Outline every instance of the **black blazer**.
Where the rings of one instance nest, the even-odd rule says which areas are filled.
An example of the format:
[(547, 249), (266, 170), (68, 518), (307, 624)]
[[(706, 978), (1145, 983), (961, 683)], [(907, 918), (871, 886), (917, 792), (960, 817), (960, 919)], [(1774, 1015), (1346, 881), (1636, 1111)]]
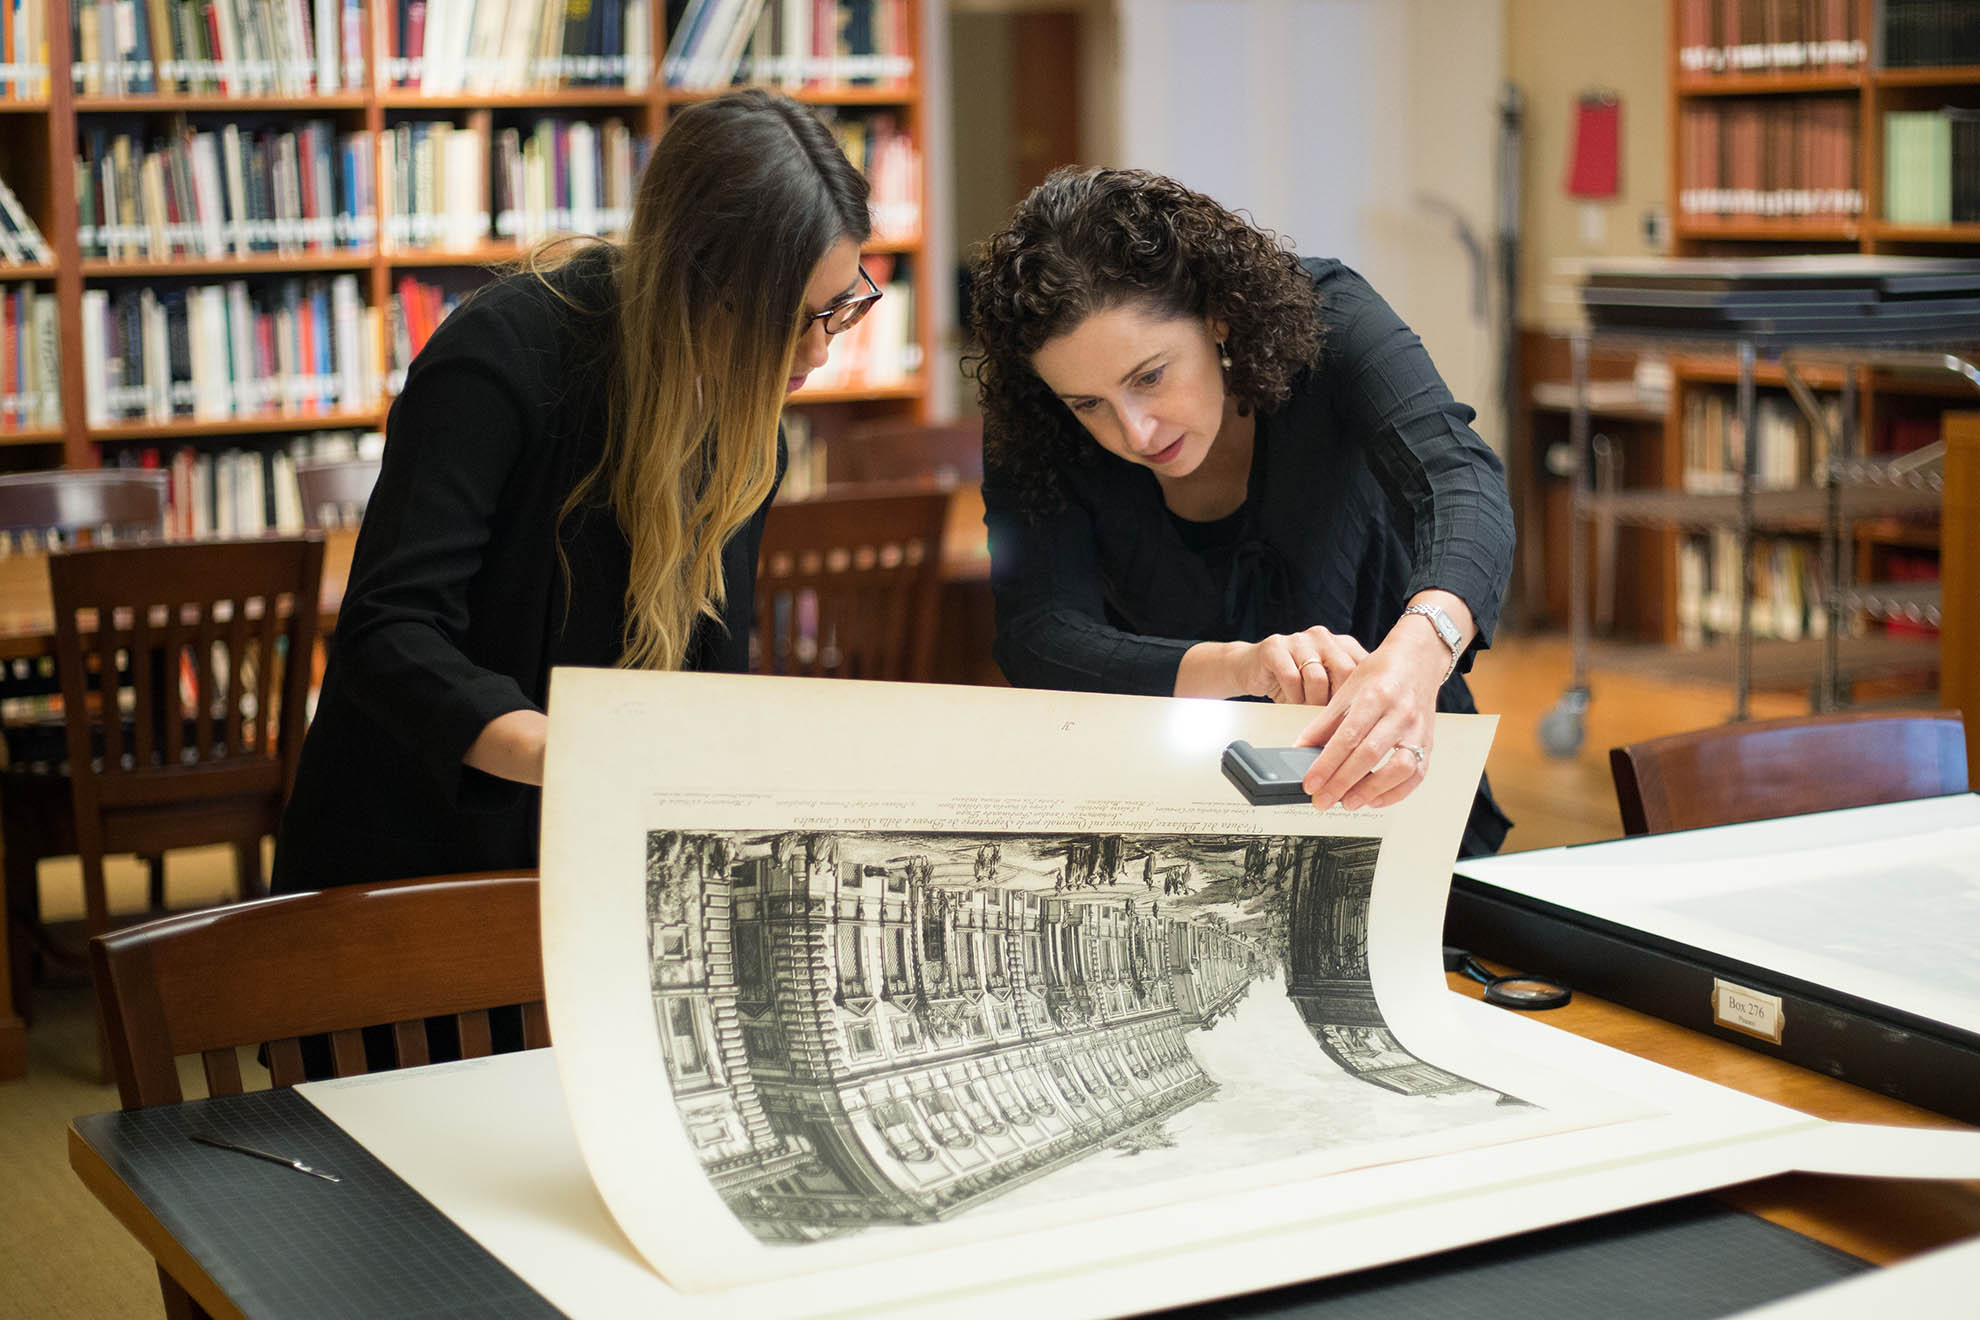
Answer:
[[(1091, 445), (1091, 461), (1061, 470), (1065, 507), (1042, 517), (1023, 509), (1010, 475), (990, 465), (983, 483), (998, 620), (994, 656), (1015, 685), (1170, 695), (1183, 653), (1202, 640), (1246, 640), (1321, 625), (1375, 647), (1417, 591), (1447, 589), (1466, 601), (1479, 627), (1473, 650), (1489, 645), (1512, 564), (1513, 522), (1501, 463), (1470, 427), (1475, 412), (1452, 398), (1418, 339), (1366, 281), (1336, 261), (1306, 262), (1319, 298), (1324, 339), (1322, 360), (1299, 378), (1286, 404), (1259, 415), (1248, 491), (1234, 548), (1214, 561), (1190, 547), (1164, 504), (1154, 473)], [(1508, 826), (1483, 784), (1465, 839), (1466, 852), (1495, 851)], [(1470, 713), (1476, 709), (1460, 674), (1439, 693), (1438, 710)]]
[[(609, 507), (595, 501), (559, 527), (564, 498), (599, 461), (605, 442), (604, 387), (612, 358), (613, 284), (604, 254), (590, 252), (551, 277), (576, 308), (529, 273), (506, 278), (477, 293), (445, 320), (412, 365), (404, 390), (391, 409), (383, 466), (362, 523), (320, 698), (278, 840), (272, 886), (277, 892), (471, 870), (536, 867), (540, 792), (466, 767), (460, 758), (490, 720), (512, 710), (545, 708), (550, 669), (557, 665), (610, 666), (624, 648), (628, 544)], [(765, 510), (761, 509), (724, 550), (725, 628), (703, 622), (693, 639), (686, 668), (745, 670), (755, 568)], [(560, 535), (569, 569), (569, 591), (556, 548)]]

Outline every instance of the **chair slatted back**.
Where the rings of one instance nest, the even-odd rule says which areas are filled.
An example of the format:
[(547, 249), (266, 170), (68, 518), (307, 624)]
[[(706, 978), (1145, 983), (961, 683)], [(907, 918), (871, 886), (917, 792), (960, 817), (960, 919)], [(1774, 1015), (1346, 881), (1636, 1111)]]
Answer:
[(771, 506), (759, 559), (751, 669), (757, 673), (884, 680), (927, 680), (932, 672), (938, 630), (942, 536), (950, 497), (940, 491), (917, 491), (814, 499)]
[[(307, 660), (316, 639), (323, 545), (319, 536), (98, 548), (59, 552), (48, 559), (59, 672), (67, 721), (70, 771), (76, 790), (79, 829), (86, 815), (227, 799), (263, 798), (271, 825), (292, 783), (300, 751), (310, 674)], [(105, 821), (107, 850), (123, 850), (114, 840), (123, 832)], [(127, 693), (130, 719), (108, 718)], [(160, 847), (187, 846), (179, 841), (153, 840)]]
[(1611, 749), (1611, 767), (1625, 834), (1651, 834), (1964, 792), (1969, 788), (1963, 725), (1959, 711), (1929, 713), (1854, 712), (1732, 724), (1654, 739)]
[(183, 1100), (177, 1058), (199, 1055), (210, 1095), (240, 1094), (245, 1088), (238, 1050), (265, 1046), (271, 1085), (285, 1088), (304, 1080), (304, 1038), (329, 1035), (332, 1073), (340, 1078), (369, 1071), (363, 1028), (389, 1028), (394, 1068), (430, 1062), (427, 1018), (451, 1018), (458, 1030), (462, 1057), (484, 1057), (491, 1052), (489, 1010), (520, 1005), (525, 1047), (549, 1044), (541, 965), (537, 878), (533, 875), (472, 875), (354, 886), (257, 900), (204, 912), (180, 914), (96, 937), (91, 942), (92, 969), (123, 1108), (135, 1108)]

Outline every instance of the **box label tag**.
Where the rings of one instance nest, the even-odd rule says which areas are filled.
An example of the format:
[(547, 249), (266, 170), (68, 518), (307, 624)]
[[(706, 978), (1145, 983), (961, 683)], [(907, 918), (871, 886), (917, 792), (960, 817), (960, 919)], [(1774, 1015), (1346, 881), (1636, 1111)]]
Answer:
[(1762, 993), (1716, 977), (1713, 992), (1713, 1015), (1715, 1024), (1777, 1044), (1781, 1043), (1784, 1026), (1783, 1000), (1779, 997)]

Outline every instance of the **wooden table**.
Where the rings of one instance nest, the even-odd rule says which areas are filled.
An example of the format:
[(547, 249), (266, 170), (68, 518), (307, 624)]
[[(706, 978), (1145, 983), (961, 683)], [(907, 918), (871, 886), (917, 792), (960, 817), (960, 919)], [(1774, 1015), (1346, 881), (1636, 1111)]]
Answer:
[[(1980, 1185), (1788, 1175), (1728, 1188), (1716, 1194), (1726, 1202), (1872, 1262), (1885, 1265), (1980, 1232)], [(1601, 1001), (1578, 995), (1571, 1006), (1538, 1016), (1550, 1024), (1743, 1091), (1833, 1119), (1957, 1128), (1961, 1124)], [(72, 1125), (69, 1132), (70, 1163), (82, 1180), (168, 1272), (180, 1280), (216, 1315), (240, 1315), (221, 1289), (116, 1171), (112, 1162)], [(1453, 974), (1452, 989), (1476, 997), (1480, 987)], [(407, 1262), (394, 1262), (391, 1271), (413, 1268)]]
[[(1735, 1206), (1881, 1266), (1966, 1238), (1980, 1235), (1980, 1183), (1930, 1182), (1790, 1174), (1731, 1187), (1715, 1194)], [(1967, 1128), (1958, 1121), (1576, 991), (1569, 1006), (1534, 1014), (1536, 1020), (1724, 1086), (1825, 1119), (1912, 1127)], [(1451, 973), (1452, 989), (1481, 999), (1481, 985)]]

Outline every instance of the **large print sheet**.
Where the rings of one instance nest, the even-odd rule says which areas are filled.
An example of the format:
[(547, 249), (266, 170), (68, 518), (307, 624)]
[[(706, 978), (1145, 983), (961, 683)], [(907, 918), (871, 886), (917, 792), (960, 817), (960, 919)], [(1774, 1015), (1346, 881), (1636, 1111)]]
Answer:
[(1271, 1193), (1283, 1214), (1315, 1214), (1323, 1199), (1285, 1202), (1283, 1189), (1334, 1174), (1519, 1146), (1489, 1177), (1529, 1176), (1538, 1138), (1657, 1117), (1655, 1106), (1492, 1049), (1452, 1024), (1438, 950), (1450, 864), (1493, 731), (1489, 717), (1441, 718), (1427, 783), (1395, 809), (1361, 812), (1249, 807), (1221, 777), (1218, 755), (1229, 741), (1290, 742), (1310, 713), (1270, 706), (926, 686), (569, 671), (556, 679), (544, 836), (544, 938), (552, 1027), (572, 1120), (601, 1193), (630, 1238), (673, 1286), (690, 1291), (976, 1247), (989, 1276), (1080, 1267), (1206, 1232), (1193, 1208), (1207, 1198)]

